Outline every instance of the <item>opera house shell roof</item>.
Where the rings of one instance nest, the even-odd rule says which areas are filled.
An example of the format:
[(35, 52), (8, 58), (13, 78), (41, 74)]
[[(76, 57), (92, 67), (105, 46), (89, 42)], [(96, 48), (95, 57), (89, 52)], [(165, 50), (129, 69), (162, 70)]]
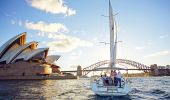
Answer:
[(41, 63), (41, 65), (44, 64), (44, 62), (50, 64), (52, 64), (54, 61), (59, 59), (61, 57), (57, 55), (49, 56), (48, 57), (48, 52), (49, 48), (37, 48), (38, 44), (39, 43), (35, 41), (27, 43), (26, 42), (26, 35), (27, 33), (25, 32), (23, 33), (18, 35), (12, 38), (5, 43), (0, 47), (0, 66), (3, 65), (7, 65), (7, 64), (12, 66), (13, 65), (19, 61), (25, 62), (29, 62), (30, 60), (34, 61), (32, 60), (37, 60), (42, 62), (43, 61), (43, 63)]
[(32, 42), (26, 43), (26, 32), (23, 33), (18, 35), (14, 37), (9, 40), (4, 44), (0, 47), (0, 63), (6, 64), (11, 63), (13, 63), (18, 60), (22, 60), (27, 61), (33, 58), (41, 59), (45, 59), (47, 58), (47, 61), (47, 62), (52, 63), (56, 60), (58, 60), (60, 56), (56, 55), (58, 56), (49, 56), (47, 57), (48, 52), (48, 49), (50, 48), (37, 48), (38, 44), (39, 43), (34, 41)]

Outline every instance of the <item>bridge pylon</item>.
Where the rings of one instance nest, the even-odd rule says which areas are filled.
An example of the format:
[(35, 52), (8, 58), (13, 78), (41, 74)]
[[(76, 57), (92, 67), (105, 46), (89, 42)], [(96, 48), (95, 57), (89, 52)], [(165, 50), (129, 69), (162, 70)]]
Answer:
[(82, 76), (83, 72), (82, 74), (82, 68), (79, 64), (77, 67), (77, 76)]

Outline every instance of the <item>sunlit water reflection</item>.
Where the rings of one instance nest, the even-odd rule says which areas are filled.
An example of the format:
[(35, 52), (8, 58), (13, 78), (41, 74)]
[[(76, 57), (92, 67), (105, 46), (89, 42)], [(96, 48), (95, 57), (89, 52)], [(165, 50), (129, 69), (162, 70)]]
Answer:
[(118, 100), (137, 100), (144, 99), (148, 100), (149, 99), (156, 100), (160, 99), (165, 100), (170, 100), (170, 77), (144, 77), (140, 78), (130, 78), (131, 82), (132, 91), (127, 96), (123, 97), (103, 97), (95, 95), (90, 89), (90, 79), (88, 78), (83, 78), (75, 80), (53, 80), (31, 81), (30, 80), (26, 81), (22, 80), (18, 81), (0, 81), (0, 99), (6, 100), (17, 99), (32, 99), (51, 100), (100, 100), (113, 100), (111, 99)]

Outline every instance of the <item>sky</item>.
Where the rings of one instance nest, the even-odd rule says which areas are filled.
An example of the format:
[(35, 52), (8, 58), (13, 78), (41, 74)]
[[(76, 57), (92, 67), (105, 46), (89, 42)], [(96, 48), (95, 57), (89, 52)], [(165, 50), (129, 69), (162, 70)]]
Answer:
[[(59, 55), (62, 57), (56, 62), (61, 68), (61, 70), (66, 70), (75, 69), (77, 65), (81, 65), (82, 67), (86, 67), (100, 61), (109, 59), (109, 45), (104, 45), (99, 42), (109, 42), (109, 21), (107, 17), (100, 16), (102, 15), (108, 16), (108, 0), (0, 0), (0, 46), (8, 40), (13, 37), (23, 32), (27, 32), (27, 42), (35, 41), (39, 42), (38, 48), (49, 47), (49, 55)], [(161, 65), (166, 65), (170, 64), (170, 21), (170, 12), (169, 14), (170, 6), (170, 0), (111, 0), (112, 7), (115, 14), (118, 13), (116, 16), (116, 20), (118, 32), (118, 40), (123, 42), (118, 43), (117, 59), (127, 59), (142, 63), (146, 65), (156, 64)]]

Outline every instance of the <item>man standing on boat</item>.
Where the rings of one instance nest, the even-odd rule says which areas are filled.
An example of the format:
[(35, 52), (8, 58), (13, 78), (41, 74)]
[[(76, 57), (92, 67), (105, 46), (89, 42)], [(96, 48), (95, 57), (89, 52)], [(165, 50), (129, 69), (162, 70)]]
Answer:
[(114, 77), (114, 85), (117, 86), (117, 73), (115, 69), (113, 73)]
[(114, 73), (112, 69), (110, 75), (110, 76), (112, 80), (112, 85), (114, 85)]
[(120, 71), (118, 71), (117, 78), (117, 82), (119, 83), (119, 87), (121, 87), (121, 79), (122, 75), (121, 75)]

